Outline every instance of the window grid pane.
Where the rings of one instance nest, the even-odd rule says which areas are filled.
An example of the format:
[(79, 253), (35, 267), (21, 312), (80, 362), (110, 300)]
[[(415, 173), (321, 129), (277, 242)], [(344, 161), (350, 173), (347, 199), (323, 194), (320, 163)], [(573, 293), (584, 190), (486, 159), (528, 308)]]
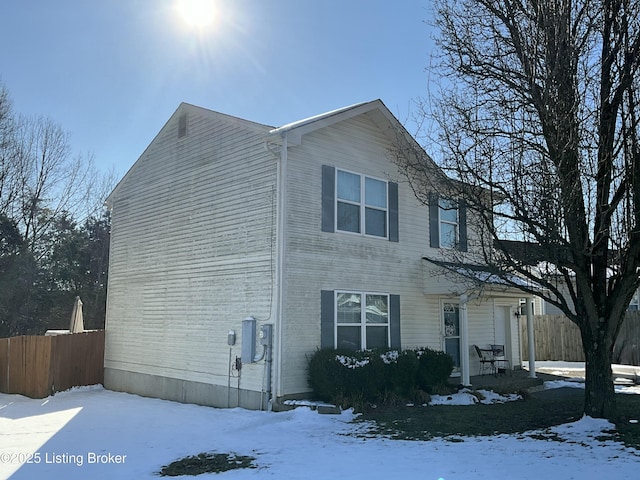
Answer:
[(387, 220), (386, 211), (379, 210), (367, 207), (365, 210), (365, 233), (368, 235), (378, 236), (382, 237), (386, 237), (387, 233)]
[(457, 225), (442, 222), (440, 225), (440, 247), (445, 248), (454, 248), (457, 243)]
[(388, 348), (388, 326), (366, 326), (366, 349), (381, 348)]
[(440, 220), (451, 223), (458, 223), (458, 206), (454, 201), (446, 199), (440, 199), (439, 204), (440, 216)]
[(453, 359), (454, 365), (454, 371), (457, 371), (460, 367), (460, 338), (446, 338), (445, 341), (445, 352), (450, 355)]
[(362, 310), (361, 306), (362, 298), (361, 294), (351, 293), (339, 293), (337, 296), (337, 322), (340, 324), (361, 324)]
[(361, 180), (359, 175), (338, 170), (338, 186), (337, 190), (338, 198), (344, 200), (359, 203), (361, 202)]
[(365, 202), (367, 206), (380, 207), (378, 208), (387, 209), (387, 184), (385, 182), (367, 177), (365, 177)]
[(459, 337), (459, 322), (460, 318), (459, 313), (459, 306), (453, 304), (445, 303), (443, 307), (445, 332), (445, 337)]
[(358, 233), (360, 233), (360, 206), (339, 201), (337, 205), (337, 229), (343, 231)]
[(388, 324), (388, 295), (378, 295), (366, 294), (366, 323)]
[(361, 349), (361, 326), (339, 326), (337, 329), (337, 348), (343, 348), (353, 350), (357, 350)]

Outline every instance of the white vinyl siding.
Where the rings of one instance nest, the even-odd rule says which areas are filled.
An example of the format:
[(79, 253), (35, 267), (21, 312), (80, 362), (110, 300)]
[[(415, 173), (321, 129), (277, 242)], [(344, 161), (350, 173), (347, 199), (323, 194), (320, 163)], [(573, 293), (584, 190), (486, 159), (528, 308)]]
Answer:
[(401, 304), (401, 347), (422, 346), (440, 349), (440, 327), (437, 299), (435, 305), (422, 293), (422, 257), (424, 253), (424, 239), (428, 234), (426, 208), (418, 205), (408, 185), (400, 183), (398, 198), (399, 222), (399, 242), (383, 241), (374, 236), (329, 233), (321, 231), (322, 213), (319, 203), (322, 198), (322, 166), (330, 163), (340, 170), (357, 173), (366, 177), (398, 182), (400, 176), (388, 176), (392, 169), (387, 156), (395, 139), (389, 137), (366, 115), (305, 135), (301, 145), (290, 148), (288, 160), (286, 261), (285, 266), (286, 303), (283, 328), (282, 375), (281, 393), (286, 394), (308, 391), (306, 370), (298, 366), (304, 365), (308, 356), (320, 346), (320, 292), (324, 290), (354, 292), (386, 292), (399, 295)]
[[(274, 258), (276, 162), (265, 151), (263, 141), (266, 131), (246, 122), (195, 107), (182, 106), (188, 110), (188, 135), (176, 142), (181, 112), (173, 116), (113, 193), (111, 252), (110, 258), (105, 363), (106, 368), (226, 386), (229, 361), (229, 349), (225, 336), (230, 329), (238, 331), (241, 320), (250, 314), (267, 319), (272, 309), (272, 286)], [(261, 389), (262, 367), (249, 366), (243, 370), (243, 388)]]

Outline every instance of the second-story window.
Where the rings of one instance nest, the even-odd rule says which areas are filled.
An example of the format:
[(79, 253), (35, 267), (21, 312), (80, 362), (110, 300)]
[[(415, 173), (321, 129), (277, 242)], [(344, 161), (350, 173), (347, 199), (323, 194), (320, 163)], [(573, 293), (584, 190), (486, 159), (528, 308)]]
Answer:
[(448, 199), (440, 198), (438, 203), (439, 211), (439, 231), (440, 239), (439, 243), (441, 248), (457, 248), (458, 242), (458, 226), (459, 222), (458, 213), (458, 203)]
[(327, 165), (322, 165), (322, 177), (321, 228), (322, 232), (334, 233), (338, 231), (387, 239), (391, 242), (399, 242), (399, 191), (397, 183), (366, 176)]
[(387, 237), (387, 214), (388, 210), (387, 199), (387, 182), (347, 171), (337, 170), (336, 181), (336, 230), (381, 237)]
[(429, 243), (431, 248), (450, 249), (455, 249), (466, 252), (468, 247), (467, 224), (467, 212), (466, 201), (462, 199), (441, 198), (437, 193), (429, 193)]

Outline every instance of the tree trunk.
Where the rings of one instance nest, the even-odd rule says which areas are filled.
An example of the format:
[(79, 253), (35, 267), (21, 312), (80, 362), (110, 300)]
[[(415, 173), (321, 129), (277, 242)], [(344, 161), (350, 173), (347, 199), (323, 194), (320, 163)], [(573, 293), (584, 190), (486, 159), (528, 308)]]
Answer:
[(613, 344), (605, 338), (595, 339), (589, 334), (583, 331), (582, 337), (586, 361), (586, 373), (584, 413), (589, 416), (596, 418), (601, 418), (614, 419), (616, 412), (616, 405), (612, 371), (611, 369)]

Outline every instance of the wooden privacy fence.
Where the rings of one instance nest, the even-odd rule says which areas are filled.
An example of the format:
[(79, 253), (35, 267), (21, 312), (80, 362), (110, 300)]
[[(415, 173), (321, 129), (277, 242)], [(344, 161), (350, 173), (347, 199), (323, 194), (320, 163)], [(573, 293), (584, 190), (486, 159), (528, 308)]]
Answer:
[(0, 339), (0, 392), (21, 394), (34, 398), (44, 398), (58, 391), (62, 391), (75, 386), (102, 384), (104, 376), (104, 329), (89, 332), (52, 336), (22, 336)]
[[(536, 360), (554, 360), (584, 362), (584, 356), (579, 328), (564, 316), (548, 315), (535, 315), (534, 320), (535, 350)], [(640, 366), (640, 312), (627, 312), (614, 348), (614, 363)], [(526, 317), (520, 317), (520, 326), (521, 352), (523, 360), (528, 360), (528, 345)]]

